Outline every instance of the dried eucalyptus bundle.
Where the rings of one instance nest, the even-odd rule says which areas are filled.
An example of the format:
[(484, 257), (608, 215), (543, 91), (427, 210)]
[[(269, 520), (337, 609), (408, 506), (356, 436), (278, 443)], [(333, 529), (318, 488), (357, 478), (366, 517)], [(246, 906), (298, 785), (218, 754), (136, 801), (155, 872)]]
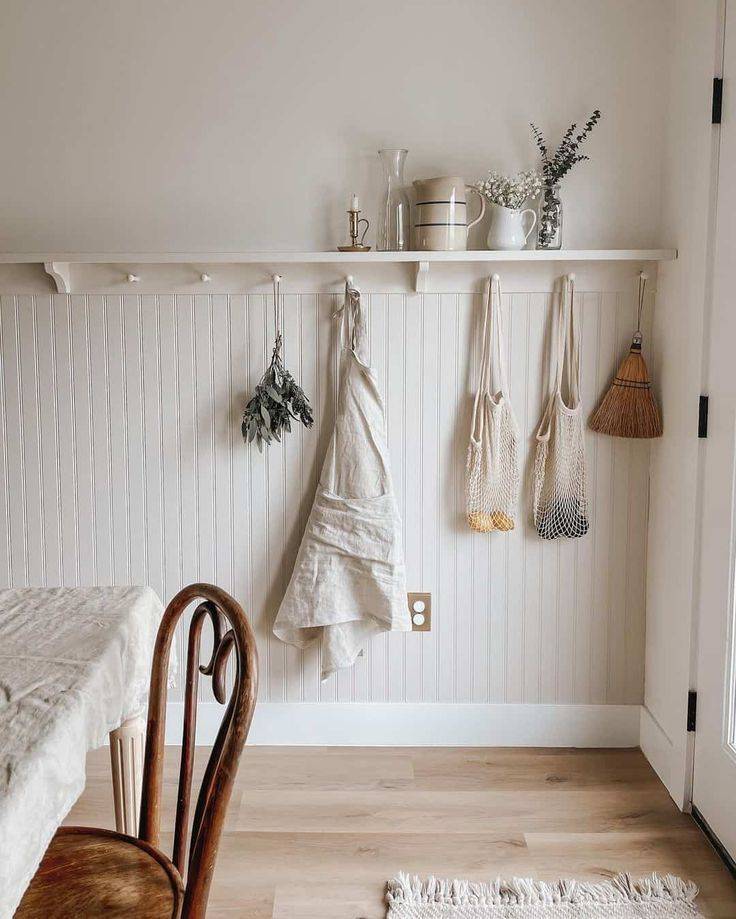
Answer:
[(249, 443), (255, 440), (261, 453), (264, 443), (269, 444), (274, 440), (280, 443), (283, 431), (291, 432), (291, 419), (299, 421), (306, 427), (311, 427), (314, 420), (309, 400), (291, 374), (284, 366), (281, 355), (283, 340), (280, 328), (280, 316), (279, 277), (274, 277), (274, 309), (275, 343), (269, 366), (246, 406), (242, 421), (242, 437)]
[(596, 109), (589, 116), (582, 130), (579, 133), (577, 123), (572, 123), (563, 136), (562, 140), (554, 152), (550, 151), (544, 136), (535, 124), (531, 123), (531, 129), (542, 159), (542, 173), (545, 184), (552, 186), (559, 183), (576, 164), (589, 159), (587, 155), (579, 153), (580, 148), (601, 118), (601, 111)]

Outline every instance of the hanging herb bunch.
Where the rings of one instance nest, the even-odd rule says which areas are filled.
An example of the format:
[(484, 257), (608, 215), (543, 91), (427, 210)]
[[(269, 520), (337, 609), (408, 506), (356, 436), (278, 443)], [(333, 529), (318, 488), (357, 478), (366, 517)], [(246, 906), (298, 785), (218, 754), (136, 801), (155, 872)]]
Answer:
[(308, 428), (313, 425), (314, 420), (309, 399), (284, 365), (282, 358), (283, 339), (281, 331), (280, 296), (279, 291), (280, 278), (277, 274), (274, 278), (274, 315), (275, 341), (270, 364), (245, 408), (242, 421), (242, 437), (249, 443), (255, 440), (261, 453), (264, 443), (269, 444), (274, 440), (280, 442), (284, 431), (290, 432), (292, 419), (299, 421)]
[(577, 123), (570, 124), (560, 143), (554, 151), (550, 151), (546, 140), (540, 129), (532, 122), (531, 127), (535, 141), (541, 155), (541, 169), (544, 185), (538, 224), (538, 247), (545, 249), (560, 249), (562, 242), (561, 226), (562, 222), (562, 207), (559, 190), (559, 183), (577, 163), (590, 159), (587, 155), (580, 153), (580, 148), (602, 116), (597, 108), (592, 112), (579, 132)]

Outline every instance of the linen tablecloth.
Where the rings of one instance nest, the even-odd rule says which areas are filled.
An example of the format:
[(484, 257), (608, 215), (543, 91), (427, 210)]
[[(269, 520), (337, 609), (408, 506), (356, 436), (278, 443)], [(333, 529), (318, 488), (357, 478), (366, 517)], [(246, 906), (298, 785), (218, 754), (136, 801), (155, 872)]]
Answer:
[(0, 591), (0, 918), (12, 916), (54, 833), (84, 788), (86, 752), (104, 743), (108, 733), (144, 707), (149, 683), (152, 651), (162, 612), (161, 601), (152, 589), (139, 587), (93, 587), (89, 588), (20, 588)]

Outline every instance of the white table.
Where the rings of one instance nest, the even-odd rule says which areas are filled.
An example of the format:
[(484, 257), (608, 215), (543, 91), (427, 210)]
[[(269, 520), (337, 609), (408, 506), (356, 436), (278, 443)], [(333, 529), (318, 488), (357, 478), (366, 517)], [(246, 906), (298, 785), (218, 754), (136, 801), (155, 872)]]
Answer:
[(117, 828), (134, 833), (143, 745), (143, 713), (148, 689), (152, 650), (163, 607), (153, 589), (137, 587), (94, 587), (90, 588), (23, 588), (0, 591), (0, 919), (12, 916), (53, 835), (84, 788), (86, 751), (102, 745), (110, 733)]

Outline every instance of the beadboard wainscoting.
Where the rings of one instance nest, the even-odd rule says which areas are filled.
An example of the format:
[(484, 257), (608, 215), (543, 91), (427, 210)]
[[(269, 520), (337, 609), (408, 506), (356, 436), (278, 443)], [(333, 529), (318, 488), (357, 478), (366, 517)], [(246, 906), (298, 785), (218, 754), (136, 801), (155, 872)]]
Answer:
[[(300, 428), (262, 455), (239, 434), (242, 409), (270, 354), (273, 326), (271, 299), (260, 295), (4, 295), (0, 302), (2, 373), (0, 377), (0, 584), (9, 585), (150, 584), (165, 600), (188, 581), (212, 581), (232, 592), (255, 623), (261, 650), (261, 702), (475, 703), (640, 705), (643, 692), (644, 597), (649, 444), (587, 434), (591, 530), (582, 540), (541, 541), (529, 526), (528, 473), (546, 385), (545, 353), (553, 296), (547, 291), (503, 295), (512, 400), (521, 427), (524, 459), (521, 523), (510, 534), (472, 534), (464, 523), (464, 469), (478, 349), (479, 294), (367, 294), (371, 356), (384, 394), (395, 487), (403, 520), (409, 589), (433, 593), (432, 632), (377, 636), (355, 667), (320, 684), (318, 651), (288, 648), (269, 633), (295, 558), (333, 422), (336, 390), (336, 328), (331, 316), (340, 299), (332, 294), (287, 294), (284, 301), (286, 361), (313, 400), (316, 422), (312, 431)], [(637, 320), (632, 286), (624, 292), (587, 290), (575, 293), (582, 326), (582, 392), (587, 414), (607, 385)]]

